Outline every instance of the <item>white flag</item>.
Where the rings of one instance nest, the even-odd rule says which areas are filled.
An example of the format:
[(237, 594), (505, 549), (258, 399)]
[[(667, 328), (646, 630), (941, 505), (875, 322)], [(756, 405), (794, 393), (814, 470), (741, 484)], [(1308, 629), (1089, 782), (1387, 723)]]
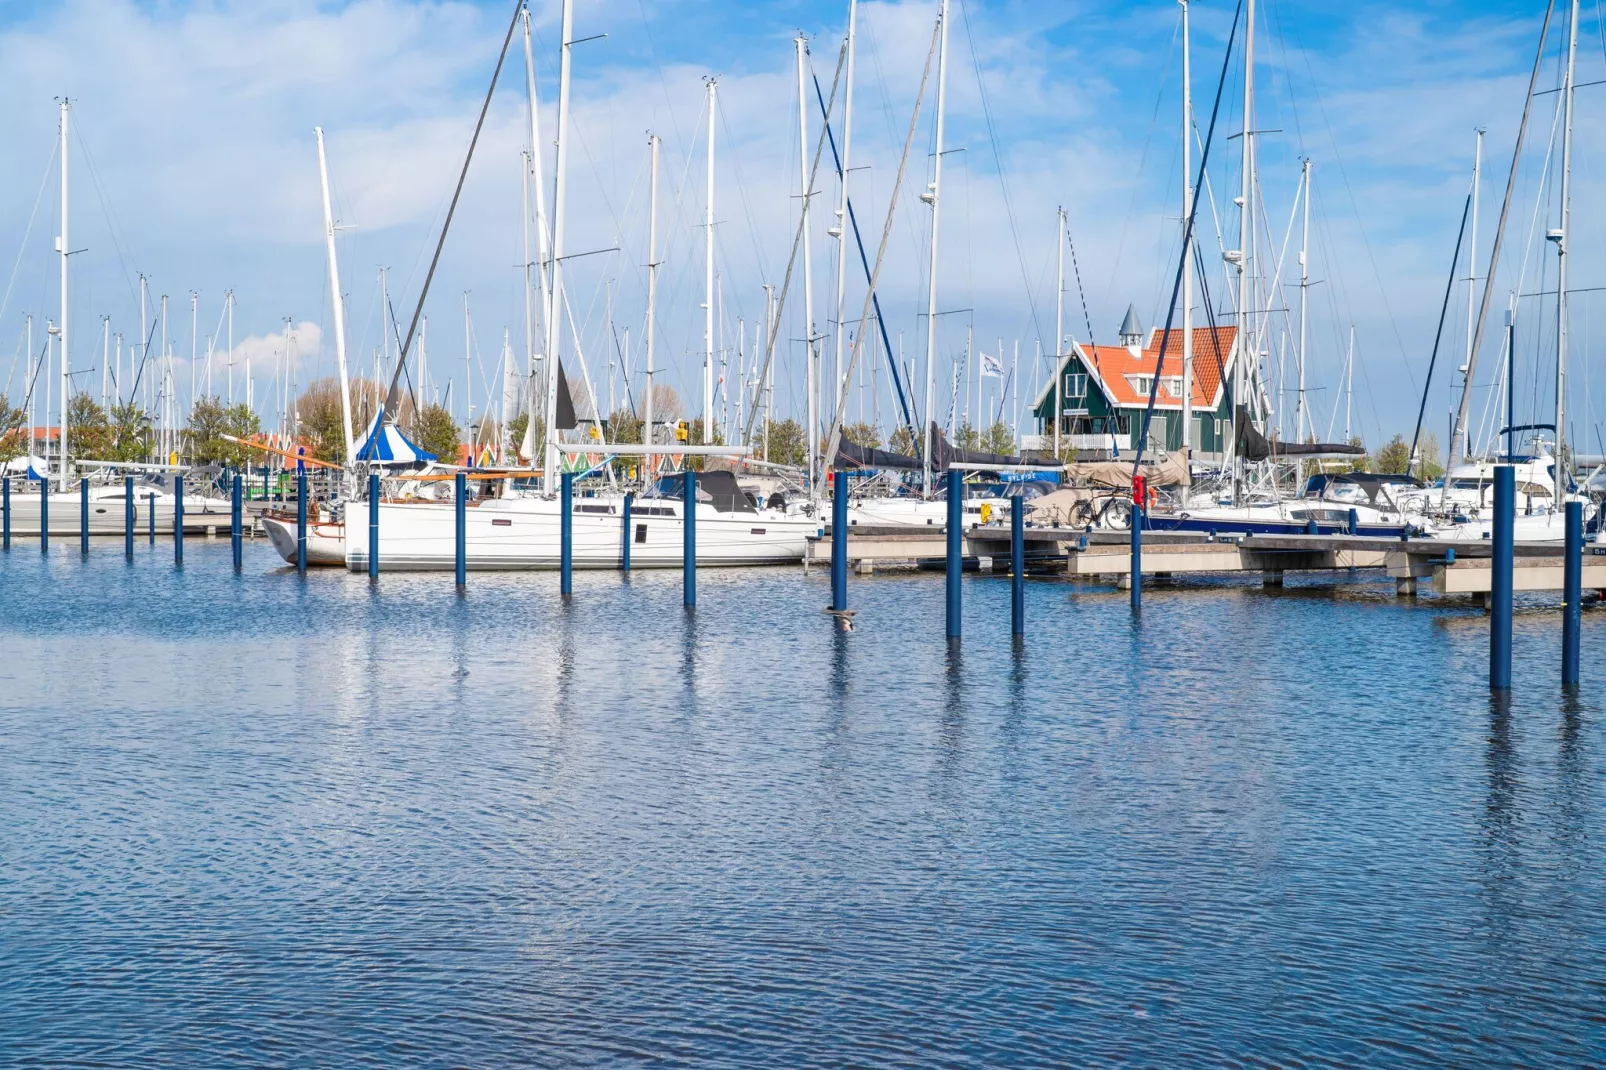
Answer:
[(1003, 371), (1001, 361), (997, 358), (984, 353), (980, 354), (981, 362), (981, 375), (985, 377), (1002, 377)]

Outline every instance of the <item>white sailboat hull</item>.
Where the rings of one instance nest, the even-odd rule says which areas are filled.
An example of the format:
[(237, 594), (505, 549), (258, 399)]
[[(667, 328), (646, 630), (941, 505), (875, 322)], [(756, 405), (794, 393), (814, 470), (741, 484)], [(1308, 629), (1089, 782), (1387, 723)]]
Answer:
[[(125, 534), (127, 524), (123, 494), (120, 490), (114, 496), (92, 493), (89, 505), (89, 534), (93, 536), (120, 536)], [(80, 536), (82, 528), (82, 502), (78, 492), (50, 493), (48, 505), (48, 527), (50, 536)], [(231, 505), (227, 501), (185, 497), (185, 530), (216, 526), (226, 529), (231, 523)], [(13, 493), (10, 498), (10, 527), (12, 535), (22, 537), (39, 536), (41, 529), (41, 500), (39, 495)], [(173, 496), (158, 493), (154, 505), (156, 534), (173, 535), (175, 514)], [(149, 534), (153, 507), (149, 496), (136, 491), (134, 529), (139, 536)]]
[[(465, 512), (465, 565), (470, 570), (551, 570), (561, 567), (561, 504), (553, 499), (494, 499), (471, 505)], [(807, 517), (789, 517), (777, 511), (723, 512), (699, 503), (696, 519), (697, 564), (701, 567), (783, 565), (802, 561), (808, 537), (819, 533), (819, 522)], [(456, 557), (455, 506), (449, 502), (381, 502), (378, 507), (380, 569), (385, 570), (453, 570)], [(635, 504), (628, 533), (632, 569), (679, 568), (683, 563), (683, 532), (679, 500), (651, 499)], [(574, 569), (618, 569), (626, 537), (619, 499), (575, 499), (572, 520)], [(360, 501), (346, 504), (344, 563), (354, 572), (368, 569), (370, 505)]]

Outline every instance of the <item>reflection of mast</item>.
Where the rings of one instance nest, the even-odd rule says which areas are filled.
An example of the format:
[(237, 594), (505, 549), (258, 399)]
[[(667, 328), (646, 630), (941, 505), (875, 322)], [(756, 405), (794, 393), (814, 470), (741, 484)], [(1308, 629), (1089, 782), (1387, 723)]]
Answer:
[(1548, 235), (1556, 243), (1558, 259), (1557, 294), (1557, 352), (1555, 432), (1557, 462), (1563, 475), (1557, 493), (1565, 493), (1571, 480), (1564, 477), (1568, 467), (1565, 457), (1566, 427), (1566, 370), (1568, 354), (1568, 285), (1569, 279), (1568, 248), (1571, 202), (1571, 179), (1577, 35), (1579, 0), (1572, 0), (1570, 12), (1568, 53), (1563, 92), (1564, 128), (1561, 171), (1561, 215), (1559, 228)]

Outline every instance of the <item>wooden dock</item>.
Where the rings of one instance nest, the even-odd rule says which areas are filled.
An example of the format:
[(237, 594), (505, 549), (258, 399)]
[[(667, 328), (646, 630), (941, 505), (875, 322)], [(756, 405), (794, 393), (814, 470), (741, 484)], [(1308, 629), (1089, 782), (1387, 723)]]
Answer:
[[(1491, 591), (1491, 543), (1337, 535), (1261, 535), (1210, 537), (1190, 533), (1144, 532), (1141, 573), (1158, 578), (1184, 574), (1259, 573), (1265, 586), (1280, 586), (1287, 571), (1380, 570), (1395, 579), (1398, 595), (1414, 596), (1425, 579), (1436, 594), (1481, 596)], [(1130, 533), (1030, 526), (1024, 533), (1027, 570), (1109, 580), (1125, 588), (1131, 581)], [(946, 555), (945, 534), (938, 528), (852, 526), (848, 534), (848, 565), (863, 576), (888, 567), (941, 567)], [(1516, 591), (1562, 590), (1563, 583), (1563, 547), (1561, 543), (1517, 543), (1515, 566)], [(966, 567), (1007, 569), (1010, 534), (1006, 525), (977, 525), (964, 533)], [(1606, 544), (1586, 546), (1582, 587), (1606, 592)], [(829, 532), (809, 541), (804, 566), (830, 564), (832, 549)]]

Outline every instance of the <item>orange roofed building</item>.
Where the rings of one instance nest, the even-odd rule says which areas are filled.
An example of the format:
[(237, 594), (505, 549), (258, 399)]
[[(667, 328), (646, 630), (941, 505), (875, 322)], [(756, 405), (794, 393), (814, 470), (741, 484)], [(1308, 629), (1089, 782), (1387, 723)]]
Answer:
[[(1156, 373), (1162, 330), (1153, 328), (1144, 336), (1134, 309), (1129, 309), (1120, 333), (1120, 346), (1072, 343), (1057, 368), (1061, 449), (1074, 449), (1086, 459), (1104, 459), (1136, 450)], [(1232, 363), (1238, 356), (1236, 327), (1193, 328), (1192, 438), (1195, 459), (1204, 460), (1222, 453), (1232, 425), (1230, 387)], [(1147, 447), (1148, 451), (1180, 450), (1183, 438), (1182, 330), (1175, 327), (1167, 341)], [(1026, 445), (1048, 450), (1053, 448), (1056, 379), (1046, 381), (1032, 408), (1039, 424), (1039, 439)]]

